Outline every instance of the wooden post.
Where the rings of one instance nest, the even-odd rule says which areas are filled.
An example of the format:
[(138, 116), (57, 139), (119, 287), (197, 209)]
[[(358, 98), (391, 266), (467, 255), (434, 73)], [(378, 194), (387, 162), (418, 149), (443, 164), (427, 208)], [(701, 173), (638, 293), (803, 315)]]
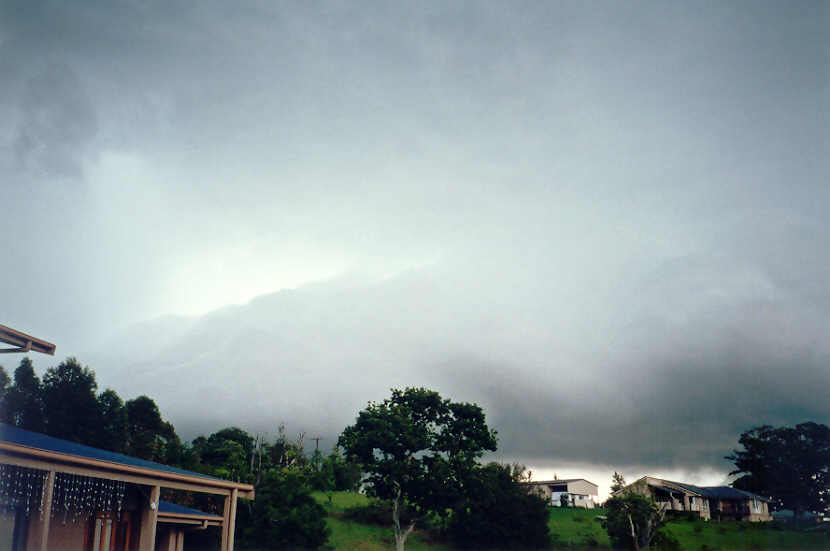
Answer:
[(230, 511), (231, 495), (225, 497), (224, 504), (221, 544), (220, 551), (228, 551), (229, 547), (228, 546), (228, 529), (230, 522)]
[(46, 484), (44, 500), (43, 517), (41, 536), (41, 551), (47, 551), (51, 514), (54, 487), (56, 472), (52, 470), (48, 472)]
[(142, 509), (141, 516), (141, 522), (139, 538), (139, 551), (154, 551), (155, 547), (155, 542), (160, 490), (160, 486), (153, 486), (150, 495), (149, 503)]
[(231, 493), (230, 498), (230, 510), (228, 528), (228, 551), (233, 551), (234, 543), (235, 521), (237, 507), (238, 489), (234, 488)]

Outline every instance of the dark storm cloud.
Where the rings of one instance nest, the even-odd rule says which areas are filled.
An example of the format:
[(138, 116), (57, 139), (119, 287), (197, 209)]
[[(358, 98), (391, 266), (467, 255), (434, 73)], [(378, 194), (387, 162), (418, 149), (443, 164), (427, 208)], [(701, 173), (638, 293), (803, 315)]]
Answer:
[(33, 174), (33, 178), (79, 179), (82, 175), (81, 163), (84, 149), (95, 135), (96, 127), (95, 114), (88, 98), (81, 89), (77, 78), (65, 65), (51, 65), (44, 72), (29, 78), (21, 94), (19, 111), (20, 116), (12, 145), (12, 170), (25, 174)]
[[(389, 387), (423, 383), (457, 399), (481, 402), (500, 433), (505, 456), (549, 466), (565, 461), (646, 467), (717, 468), (741, 431), (755, 424), (829, 419), (818, 389), (827, 388), (828, 244), (828, 125), (827, 3), (746, 2), (698, 4), (479, 3), (472, 6), (421, 3), (407, 5), (114, 2), (2, 2), (0, 6), (0, 161), (4, 202), (0, 230), (13, 237), (0, 272), (7, 323), (58, 342), (59, 354), (78, 354), (123, 395), (151, 394), (186, 435), (232, 422), (263, 430), (278, 423), (334, 436), (369, 399), (383, 399)], [(120, 327), (163, 314), (184, 314), (127, 328)]]

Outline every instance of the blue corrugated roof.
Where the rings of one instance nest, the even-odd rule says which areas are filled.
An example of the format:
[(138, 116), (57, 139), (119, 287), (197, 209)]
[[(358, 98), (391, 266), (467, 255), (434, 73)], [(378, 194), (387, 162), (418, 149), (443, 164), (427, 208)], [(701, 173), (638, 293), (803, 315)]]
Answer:
[(221, 480), (214, 477), (145, 460), (76, 443), (15, 427), (4, 423), (0, 423), (0, 441), (11, 443), (38, 449), (98, 460), (107, 461), (124, 465), (139, 467), (214, 480)]
[(719, 486), (717, 487), (705, 487), (706, 496), (715, 499), (739, 499), (741, 500), (753, 498), (764, 501), (769, 501), (768, 499), (762, 496), (749, 492), (726, 486)]
[(161, 513), (182, 514), (202, 516), (207, 517), (220, 516), (176, 504), (168, 501), (160, 500), (159, 505), (158, 512)]
[(760, 495), (726, 486), (699, 487), (689, 484), (666, 480), (666, 482), (712, 499), (749, 499), (754, 498), (768, 502), (770, 500)]

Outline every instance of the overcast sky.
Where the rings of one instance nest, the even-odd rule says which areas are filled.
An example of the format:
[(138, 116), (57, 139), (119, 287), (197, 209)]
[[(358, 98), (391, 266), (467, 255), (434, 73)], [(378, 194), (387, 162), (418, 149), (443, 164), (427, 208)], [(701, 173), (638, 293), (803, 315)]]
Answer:
[[(482, 403), (499, 431), (503, 454), (547, 471), (627, 469), (628, 476), (677, 472), (716, 479), (729, 469), (722, 459), (742, 431), (760, 423), (829, 422), (830, 192), (827, 185), (830, 96), (830, 5), (825, 2), (499, 2), (390, 4), (238, 2), (0, 2), (0, 176), (4, 323), (53, 341), (60, 357), (77, 355), (125, 397), (150, 393), (182, 432), (212, 429), (207, 423), (246, 423), (260, 431), (277, 418), (334, 436), (367, 400), (384, 398), (391, 385), (430, 384), (446, 395)], [(154, 373), (201, 367), (231, 407), (222, 414), (204, 413), (198, 395), (188, 402), (157, 377), (135, 377), (134, 362)], [(219, 318), (223, 326), (263, 330), (247, 366), (234, 365), (239, 348), (216, 350), (221, 363), (204, 360), (216, 336), (193, 328)], [(300, 416), (282, 392), (305, 404), (325, 400), (326, 417)], [(176, 353), (149, 352), (163, 335), (176, 334)], [(274, 387), (256, 395), (266, 372)], [(261, 404), (241, 415), (234, 404)], [(279, 387), (293, 369), (295, 387)], [(316, 394), (298, 392), (313, 381)]]

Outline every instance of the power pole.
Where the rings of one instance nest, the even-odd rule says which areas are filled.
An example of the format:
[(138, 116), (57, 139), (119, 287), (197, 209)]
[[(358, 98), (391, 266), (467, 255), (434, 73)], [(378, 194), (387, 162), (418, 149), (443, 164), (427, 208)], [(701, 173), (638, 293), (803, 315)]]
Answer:
[(315, 451), (318, 451), (319, 449), (319, 441), (324, 438), (317, 436), (319, 437), (312, 437), (308, 439), (311, 440), (315, 441)]

